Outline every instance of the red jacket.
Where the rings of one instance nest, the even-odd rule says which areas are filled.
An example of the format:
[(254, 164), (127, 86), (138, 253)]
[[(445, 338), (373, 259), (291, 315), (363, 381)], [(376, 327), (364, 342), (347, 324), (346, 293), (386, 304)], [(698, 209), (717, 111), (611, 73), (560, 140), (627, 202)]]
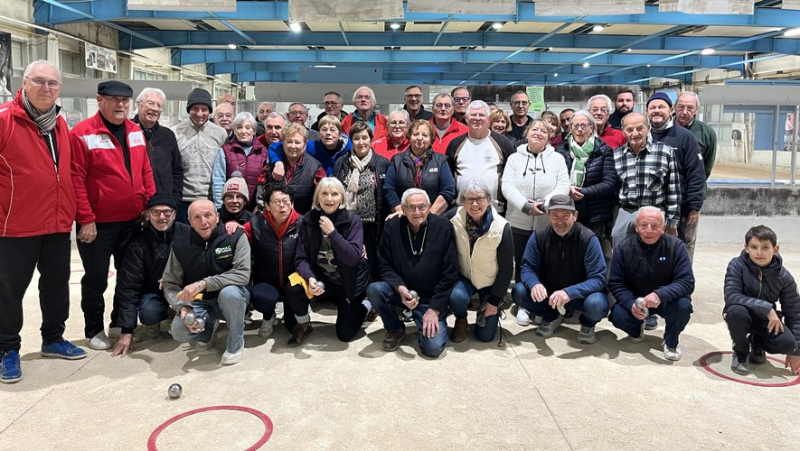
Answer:
[(436, 130), (435, 118), (430, 119), (430, 121), (433, 125), (434, 131), (433, 141), (432, 145), (433, 151), (441, 154), (445, 154), (449, 143), (455, 138), (469, 132), (469, 127), (459, 122), (454, 117), (451, 119), (451, 123), (441, 140)]
[(70, 233), (76, 214), (76, 201), (71, 178), (71, 153), (68, 127), (63, 117), (58, 117), (55, 132), (55, 136), (58, 155), (57, 169), (49, 148), (35, 123), (29, 118), (22, 105), (21, 90), (13, 101), (0, 105), (0, 237), (25, 237), (57, 233)]
[(390, 160), (395, 155), (403, 152), (408, 149), (410, 144), (408, 138), (405, 138), (399, 148), (395, 148), (389, 137), (388, 136), (372, 141), (372, 150)]
[[(373, 113), (375, 116), (375, 126), (373, 132), (373, 141), (379, 139), (388, 135), (388, 122), (387, 117), (378, 113)], [(356, 112), (349, 114), (342, 120), (342, 128), (344, 132), (349, 134), (350, 129), (356, 120), (354, 116)]]
[(72, 177), (78, 204), (77, 222), (82, 225), (94, 222), (111, 222), (130, 221), (141, 215), (149, 198), (155, 193), (155, 187), (143, 133), (137, 124), (129, 120), (125, 119), (125, 130), (131, 161), (131, 173), (126, 169), (123, 152), (120, 144), (107, 128), (99, 113), (77, 124), (69, 134), (73, 152)]
[(600, 133), (600, 137), (607, 145), (613, 149), (615, 149), (621, 146), (627, 142), (627, 140), (623, 132), (617, 129), (612, 128), (609, 123), (606, 123), (604, 130)]

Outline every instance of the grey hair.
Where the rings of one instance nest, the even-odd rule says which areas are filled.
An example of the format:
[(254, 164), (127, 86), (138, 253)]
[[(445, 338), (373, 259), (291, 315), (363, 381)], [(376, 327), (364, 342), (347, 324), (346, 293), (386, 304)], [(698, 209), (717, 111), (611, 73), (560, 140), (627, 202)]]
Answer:
[(308, 108), (301, 102), (294, 102), (290, 104), (288, 108), (291, 109), (293, 106), (298, 105), (302, 106), (304, 110), (304, 114), (307, 114), (308, 112)]
[(642, 213), (646, 213), (648, 212), (653, 213), (657, 212), (660, 216), (663, 225), (666, 223), (664, 211), (658, 207), (650, 206), (645, 206), (639, 208), (635, 217), (637, 222), (639, 217)]
[(487, 103), (482, 100), (473, 100), (467, 107), (464, 115), (469, 116), (473, 110), (484, 109), (487, 113), (487, 117), (491, 112), (491, 110)]
[(603, 94), (598, 94), (589, 98), (586, 109), (588, 110), (592, 107), (590, 107), (591, 102), (595, 100), (596, 99), (600, 99), (604, 100), (607, 104), (609, 113), (615, 112), (614, 111), (614, 104), (610, 98), (607, 95)]
[(696, 107), (699, 108), (699, 96), (694, 92), (690, 91), (686, 91), (679, 95), (677, 99), (676, 100), (676, 105), (680, 97), (687, 96), (693, 98), (696, 104)]
[(345, 209), (345, 202), (346, 194), (344, 186), (338, 178), (334, 177), (324, 177), (318, 184), (314, 192), (312, 205), (312, 209), (317, 210), (322, 210), (319, 201), (319, 197), (323, 190), (333, 187), (340, 195), (341, 201), (338, 209)]
[(245, 121), (249, 121), (251, 126), (254, 128), (256, 127), (256, 119), (251, 113), (247, 112), (242, 112), (237, 114), (232, 122), (231, 128), (235, 131), (239, 126), (243, 125)]
[(165, 94), (162, 90), (158, 88), (146, 87), (140, 92), (135, 101), (135, 103), (138, 107), (144, 100), (144, 98), (151, 94), (155, 94), (159, 96), (162, 100), (162, 104), (165, 104), (167, 100)]
[(587, 119), (590, 125), (592, 132), (592, 134), (596, 134), (597, 130), (596, 129), (596, 124), (593, 117), (589, 111), (583, 109), (573, 112), (573, 116), (570, 120), (570, 126), (575, 117), (579, 116), (583, 117)]
[(447, 98), (451, 101), (450, 102), (454, 104), (454, 100), (453, 98), (450, 94), (444, 93), (439, 93), (441, 94), (437, 94), (434, 98), (433, 101), (435, 104), (437, 100), (441, 98)]
[(58, 76), (58, 81), (61, 82), (62, 80), (61, 72), (55, 65), (50, 62), (46, 60), (38, 60), (29, 64), (24, 71), (23, 78), (28, 78), (30, 74), (34, 68), (40, 65), (46, 65), (52, 68), (57, 72)]
[(366, 86), (362, 86), (357, 89), (354, 92), (352, 101), (355, 102), (357, 98), (358, 94), (359, 91), (364, 90), (368, 90), (370, 95), (373, 102), (373, 103), (377, 104), (377, 100), (375, 96), (374, 92), (370, 87)]
[(268, 115), (267, 116), (265, 119), (274, 119), (279, 117), (285, 120), (286, 120), (285, 116), (282, 114), (274, 111)]
[(410, 126), (411, 121), (408, 113), (407, 110), (403, 109), (399, 109), (392, 111), (387, 118), (392, 118), (390, 117), (397, 114), (401, 114), (404, 116), (406, 123)]
[(467, 193), (471, 193), (475, 192), (482, 193), (486, 198), (489, 203), (491, 203), (492, 199), (491, 193), (486, 183), (479, 179), (470, 179), (467, 183), (462, 189), (459, 194), (459, 204), (464, 205), (467, 197)]
[(403, 206), (407, 206), (407, 199), (414, 195), (424, 195), (426, 204), (430, 204), (430, 199), (426, 191), (418, 188), (408, 188), (402, 195), (401, 199), (401, 203)]

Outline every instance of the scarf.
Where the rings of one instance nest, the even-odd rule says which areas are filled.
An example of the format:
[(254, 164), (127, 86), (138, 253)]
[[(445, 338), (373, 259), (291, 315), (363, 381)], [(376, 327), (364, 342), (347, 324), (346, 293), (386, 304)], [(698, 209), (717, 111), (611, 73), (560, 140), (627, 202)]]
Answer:
[(479, 237), (485, 234), (489, 229), (493, 221), (493, 217), (491, 208), (488, 208), (480, 225), (476, 223), (472, 217), (468, 214), (466, 214), (466, 220), (465, 229), (468, 235), (471, 249)]
[(22, 96), (23, 106), (26, 112), (38, 127), (40, 130), (40, 135), (46, 135), (51, 133), (56, 126), (58, 115), (60, 111), (60, 107), (54, 104), (49, 110), (43, 113), (38, 111), (29, 101), (24, 90), (22, 90)]
[(577, 143), (572, 135), (568, 138), (569, 147), (573, 157), (573, 164), (571, 170), (572, 186), (582, 187), (585, 179), (585, 164), (594, 149), (594, 136), (590, 136), (582, 146)]
[(346, 195), (346, 208), (349, 210), (355, 210), (357, 203), (356, 197), (358, 190), (361, 172), (365, 169), (372, 158), (373, 154), (373, 150), (370, 148), (366, 155), (362, 158), (359, 158), (356, 153), (355, 148), (351, 153), (348, 162), (352, 170), (351, 170), (347, 180)]
[(420, 157), (416, 157), (409, 148), (409, 154), (411, 158), (414, 165), (414, 183), (416, 188), (421, 188), (422, 184), (422, 179), (423, 169), (432, 157), (431, 149), (426, 150), (424, 154)]

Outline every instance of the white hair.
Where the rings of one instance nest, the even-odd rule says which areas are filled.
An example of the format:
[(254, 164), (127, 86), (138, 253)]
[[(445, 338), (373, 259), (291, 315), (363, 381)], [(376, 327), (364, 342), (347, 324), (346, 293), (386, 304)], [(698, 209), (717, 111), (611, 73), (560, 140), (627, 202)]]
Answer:
[(369, 92), (369, 94), (373, 102), (373, 103), (377, 104), (377, 100), (375, 96), (374, 92), (370, 87), (366, 86), (362, 86), (357, 89), (354, 92), (352, 101), (355, 102), (357, 98), (359, 91), (364, 90), (370, 91)]
[(248, 112), (242, 112), (237, 114), (232, 122), (232, 129), (236, 130), (235, 129), (240, 126), (246, 121), (250, 122), (251, 126), (255, 128), (256, 120), (252, 114)]
[(694, 92), (690, 91), (686, 91), (686, 92), (681, 93), (676, 100), (676, 105), (680, 97), (687, 96), (693, 98), (696, 104), (696, 107), (699, 108), (699, 96)]
[(410, 117), (406, 109), (398, 109), (393, 111), (389, 114), (388, 118), (391, 119), (392, 116), (397, 115), (403, 115), (405, 120), (409, 126), (411, 122)]
[(587, 102), (587, 110), (591, 109), (590, 104), (596, 99), (600, 99), (604, 100), (607, 104), (609, 113), (612, 113), (614, 110), (614, 104), (610, 98), (607, 95), (603, 94), (598, 94), (598, 95), (591, 96)]
[(155, 94), (161, 98), (163, 107), (166, 102), (166, 98), (165, 93), (161, 89), (149, 87), (145, 87), (140, 93), (135, 100), (135, 103), (138, 107), (148, 95)]
[(658, 213), (661, 219), (662, 224), (666, 222), (665, 217), (664, 211), (658, 207), (650, 206), (645, 206), (639, 208), (635, 217), (637, 222), (639, 217), (643, 213)]
[(408, 188), (402, 195), (401, 199), (401, 203), (403, 206), (407, 206), (407, 199), (412, 196), (417, 195), (423, 195), (425, 198), (425, 203), (430, 204), (430, 199), (426, 191), (418, 188)]
[(491, 110), (487, 103), (481, 100), (473, 100), (468, 106), (465, 112), (465, 116), (469, 116), (473, 110), (483, 109), (487, 112), (487, 116), (491, 111)]
[(56, 71), (58, 77), (58, 81), (61, 82), (62, 80), (61, 72), (55, 65), (48, 61), (44, 60), (38, 60), (29, 64), (24, 71), (23, 78), (28, 78), (30, 74), (36, 67), (41, 65), (45, 65), (50, 67)]

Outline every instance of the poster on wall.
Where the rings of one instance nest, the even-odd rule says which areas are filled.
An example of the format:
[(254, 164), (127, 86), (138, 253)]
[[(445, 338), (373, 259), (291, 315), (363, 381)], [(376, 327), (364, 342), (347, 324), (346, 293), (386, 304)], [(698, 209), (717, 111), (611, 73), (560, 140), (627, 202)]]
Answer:
[(117, 55), (116, 51), (86, 43), (85, 45), (86, 63), (86, 67), (89, 68), (113, 73), (117, 73)]
[(0, 33), (0, 95), (10, 95), (11, 91), (10, 80), (12, 72), (11, 35), (8, 33)]

